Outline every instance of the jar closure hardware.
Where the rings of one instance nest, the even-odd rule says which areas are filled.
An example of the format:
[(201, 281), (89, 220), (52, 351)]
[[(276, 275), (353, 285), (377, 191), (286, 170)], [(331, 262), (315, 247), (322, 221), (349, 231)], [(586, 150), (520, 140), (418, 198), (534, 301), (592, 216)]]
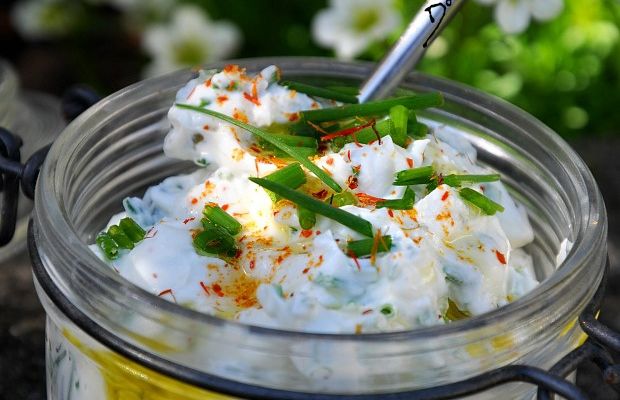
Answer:
[[(19, 136), (2, 127), (0, 127), (0, 244), (0, 248), (10, 242), (15, 232), (18, 211), (19, 189), (20, 185), (24, 195), (30, 199), (34, 199), (35, 188), (40, 169), (51, 146), (51, 143), (33, 153), (26, 162), (22, 165), (20, 149), (23, 142)], [(101, 98), (95, 91), (83, 86), (76, 86), (71, 88), (63, 95), (61, 104), (64, 117), (67, 121), (71, 121), (88, 108), (98, 102)]]

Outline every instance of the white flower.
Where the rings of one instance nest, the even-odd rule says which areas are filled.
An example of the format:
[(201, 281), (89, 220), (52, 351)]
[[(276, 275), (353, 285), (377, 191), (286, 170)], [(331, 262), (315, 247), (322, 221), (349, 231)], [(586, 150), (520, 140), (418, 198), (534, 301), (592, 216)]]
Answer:
[(495, 20), (503, 31), (509, 34), (517, 34), (523, 32), (528, 26), (532, 17), (539, 21), (544, 21), (552, 19), (558, 15), (563, 9), (564, 4), (562, 0), (475, 0), (479, 3), (487, 5), (491, 5), (495, 4), (495, 11), (494, 9)]
[(75, 26), (76, 16), (81, 9), (75, 2), (65, 2), (61, 0), (28, 0), (17, 2), (12, 12), (12, 20), (14, 25), (17, 30), (23, 37), (36, 40), (43, 39), (50, 39), (61, 36), (67, 33)]
[(338, 58), (345, 59), (351, 59), (363, 52), (371, 43), (387, 38), (399, 26), (401, 19), (400, 15), (395, 8), (392, 0), (330, 0), (328, 8), (320, 11), (315, 17), (312, 24), (312, 34), (315, 41), (322, 46), (333, 48)]
[(241, 34), (237, 27), (228, 22), (222, 21), (212, 21), (202, 8), (187, 5), (176, 9), (169, 24), (165, 25), (158, 24), (147, 28), (144, 33), (142, 41), (142, 46), (147, 54), (154, 59), (144, 72), (145, 76), (154, 76), (173, 71), (184, 67), (195, 66), (211, 61), (223, 59), (230, 56), (240, 44)]

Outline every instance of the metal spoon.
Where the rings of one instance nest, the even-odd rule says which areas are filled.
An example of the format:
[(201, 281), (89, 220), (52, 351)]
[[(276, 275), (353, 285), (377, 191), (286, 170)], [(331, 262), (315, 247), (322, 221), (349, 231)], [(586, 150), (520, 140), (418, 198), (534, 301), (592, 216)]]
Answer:
[(414, 17), (407, 29), (379, 64), (372, 74), (363, 84), (358, 97), (360, 104), (370, 100), (383, 98), (389, 95), (399, 84), (402, 80), (419, 62), (428, 47), (457, 12), (466, 0), (428, 0)]

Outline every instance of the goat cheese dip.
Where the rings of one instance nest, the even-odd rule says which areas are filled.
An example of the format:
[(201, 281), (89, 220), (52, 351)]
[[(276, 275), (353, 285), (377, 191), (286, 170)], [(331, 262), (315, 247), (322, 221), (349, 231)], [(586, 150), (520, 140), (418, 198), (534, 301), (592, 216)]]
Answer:
[[(361, 233), (317, 213), (313, 229), (301, 229), (297, 205), (284, 198), (274, 202), (269, 192), (248, 178), (264, 177), (294, 162), (265, 151), (252, 133), (216, 117), (173, 105), (168, 114), (171, 127), (163, 146), (167, 156), (196, 162), (197, 170), (192, 174), (171, 177), (148, 189), (142, 198), (126, 198), (123, 203), (125, 211), (111, 218), (108, 228), (129, 216), (148, 233), (131, 249), (120, 249), (117, 257), (110, 260), (97, 244), (91, 249), (122, 277), (160, 297), (195, 310), (249, 324), (295, 331), (326, 333), (364, 333), (409, 330), (488, 312), (522, 296), (537, 285), (531, 258), (522, 248), (534, 238), (524, 207), (516, 204), (500, 181), (464, 183), (459, 187), (472, 189), (504, 207), (502, 211), (489, 216), (462, 196), (459, 188), (437, 181), (435, 187), (411, 185), (416, 201), (410, 209), (378, 208), (376, 199), (401, 199), (407, 187), (393, 184), (397, 172), (431, 165), (438, 177), (454, 174), (492, 174), (491, 170), (476, 163), (476, 151), (469, 142), (436, 125), (422, 138), (409, 138), (404, 146), (397, 145), (389, 134), (369, 143), (348, 142), (339, 148), (323, 146), (309, 159), (344, 189), (354, 194), (356, 202), (339, 208), (371, 223), (373, 231), (391, 237), (390, 251), (373, 252), (371, 256), (356, 257), (346, 250), (348, 242), (366, 239)], [(241, 68), (232, 65), (220, 72), (202, 71), (176, 94), (176, 102), (216, 111), (253, 126), (269, 130), (298, 122), (301, 111), (334, 107), (339, 103), (307, 95), (279, 84), (279, 71), (274, 65), (251, 77)], [(197, 251), (193, 240), (201, 230), (204, 207), (216, 205), (241, 224), (241, 230), (235, 237), (236, 253), (232, 256), (220, 256)], [(304, 167), (307, 180), (298, 190), (328, 204), (332, 191)]]

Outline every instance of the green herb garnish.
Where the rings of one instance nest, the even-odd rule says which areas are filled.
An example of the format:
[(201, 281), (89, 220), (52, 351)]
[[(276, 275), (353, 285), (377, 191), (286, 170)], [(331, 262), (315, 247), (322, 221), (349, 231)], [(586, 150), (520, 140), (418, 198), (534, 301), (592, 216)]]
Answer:
[(390, 304), (386, 304), (382, 306), (380, 310), (381, 314), (385, 315), (386, 317), (390, 317), (394, 315), (395, 314), (394, 307)]
[(106, 257), (111, 260), (118, 258), (118, 251), (119, 247), (117, 243), (105, 232), (101, 232), (96, 239), (97, 244), (103, 252)]
[(229, 234), (234, 236), (239, 233), (242, 229), (242, 225), (233, 217), (227, 213), (215, 203), (208, 203), (203, 210), (203, 214), (207, 220), (213, 224), (213, 225), (221, 227), (226, 230)]
[(452, 174), (448, 175), (443, 175), (443, 183), (453, 187), (457, 187), (462, 185), (464, 183), (478, 183), (491, 182), (500, 180), (500, 174), (475, 175), (467, 174), (459, 175)]
[(352, 192), (348, 191), (343, 191), (343, 192), (335, 194), (331, 200), (330, 204), (336, 207), (341, 207), (347, 205), (353, 205), (357, 204), (357, 198)]
[(132, 219), (127, 216), (119, 221), (119, 225), (113, 225), (108, 228), (107, 232), (102, 232), (97, 236), (96, 241), (97, 245), (101, 248), (107, 258), (111, 260), (118, 258), (119, 252), (119, 248), (132, 250), (135, 246), (135, 244), (142, 240), (147, 233)]
[(408, 210), (412, 209), (414, 204), (415, 198), (415, 194), (413, 190), (407, 187), (401, 199), (392, 199), (388, 200), (380, 201), (376, 203), (376, 208), (383, 208), (383, 207), (396, 210)]
[(294, 147), (290, 146), (279, 140), (273, 134), (253, 126), (246, 124), (219, 112), (205, 109), (187, 104), (182, 104), (176, 103), (177, 107), (194, 111), (215, 117), (237, 126), (248, 131), (278, 148), (300, 163), (333, 190), (340, 193), (342, 189), (334, 179), (330, 177), (327, 173), (313, 163), (305, 156), (296, 151)]
[(315, 213), (303, 207), (298, 207), (298, 220), (301, 228), (305, 230), (312, 229), (316, 223), (316, 217)]
[(333, 121), (353, 117), (359, 117), (373, 115), (385, 114), (394, 106), (401, 105), (409, 109), (418, 109), (439, 106), (443, 104), (443, 96), (439, 93), (431, 93), (414, 96), (408, 96), (369, 102), (362, 104), (352, 104), (331, 108), (303, 111), (300, 114), (302, 120), (316, 122)]
[(434, 175), (434, 170), (432, 166), (425, 166), (416, 168), (400, 171), (396, 173), (396, 179), (393, 184), (399, 186), (413, 185), (420, 184), (428, 184), (432, 179)]
[(286, 86), (290, 89), (313, 96), (339, 101), (345, 103), (359, 103), (358, 98), (354, 95), (347, 94), (337, 90), (327, 88), (323, 88), (301, 83), (297, 82), (288, 81), (284, 81), (279, 84), (285, 86)]
[(493, 215), (497, 212), (504, 212), (504, 207), (485, 196), (470, 188), (463, 188), (459, 190), (459, 194), (463, 199), (482, 210), (485, 214), (489, 215)]
[(343, 225), (348, 227), (353, 230), (369, 237), (373, 237), (372, 225), (367, 221), (355, 215), (318, 200), (310, 196), (275, 182), (265, 179), (249, 177), (251, 181), (275, 193), (280, 196), (289, 200), (301, 207), (305, 208), (313, 212), (324, 216), (338, 222)]
[(193, 245), (199, 255), (210, 255), (235, 256), (237, 249), (235, 240), (231, 234), (227, 230), (220, 226), (210, 226), (210, 227), (197, 234), (193, 240)]
[[(371, 255), (373, 250), (373, 246), (377, 246), (377, 239), (364, 239), (355, 241), (351, 241), (347, 243), (347, 252), (357, 257), (361, 257)], [(381, 236), (378, 240), (378, 244), (376, 252), (386, 252), (391, 249), (392, 241), (391, 236), (387, 235), (385, 236)]]
[[(306, 183), (306, 177), (299, 163), (292, 163), (264, 177), (266, 179), (283, 185), (291, 188), (296, 189)], [(274, 202), (278, 200), (278, 196), (268, 190), (267, 192)]]
[(390, 135), (392, 138), (394, 143), (402, 147), (406, 147), (407, 137), (407, 126), (409, 115), (409, 110), (405, 107), (401, 105), (397, 105), (390, 109), (390, 119), (391, 123), (392, 131)]

